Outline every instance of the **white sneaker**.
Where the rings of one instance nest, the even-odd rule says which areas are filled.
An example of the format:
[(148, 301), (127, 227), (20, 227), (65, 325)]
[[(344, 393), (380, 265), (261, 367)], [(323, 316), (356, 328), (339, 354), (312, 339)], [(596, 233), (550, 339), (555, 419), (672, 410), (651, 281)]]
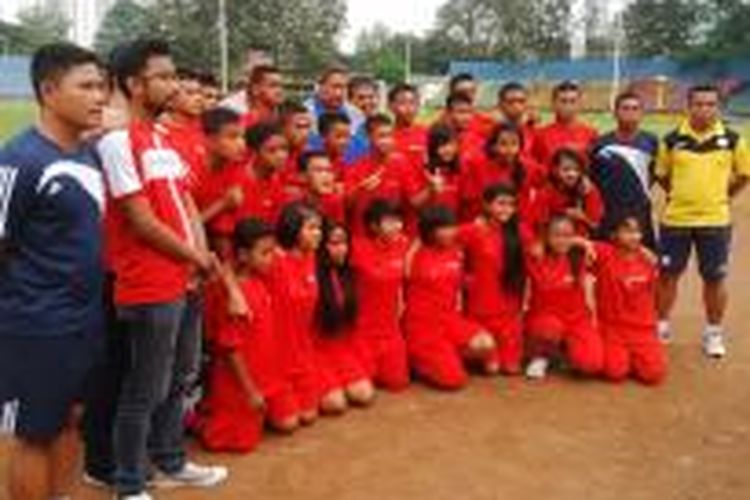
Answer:
[(142, 493), (130, 495), (126, 495), (114, 496), (115, 500), (153, 500), (153, 497), (149, 493), (143, 492)]
[(112, 485), (103, 480), (96, 477), (85, 472), (84, 471), (82, 479), (83, 483), (88, 486), (99, 489), (110, 489)]
[(549, 365), (549, 359), (541, 357), (537, 357), (532, 359), (528, 365), (527, 365), (525, 374), (527, 378), (534, 380), (541, 380), (546, 378)]
[(209, 488), (218, 485), (227, 479), (228, 475), (228, 468), (221, 466), (205, 466), (196, 464), (191, 462), (187, 462), (181, 471), (173, 474), (166, 474), (160, 472), (154, 480), (153, 485), (156, 488), (168, 489), (172, 488), (189, 487)]
[(727, 353), (723, 332), (717, 331), (711, 332), (706, 330), (703, 335), (702, 344), (704, 353), (707, 357), (715, 359), (720, 359), (725, 357)]

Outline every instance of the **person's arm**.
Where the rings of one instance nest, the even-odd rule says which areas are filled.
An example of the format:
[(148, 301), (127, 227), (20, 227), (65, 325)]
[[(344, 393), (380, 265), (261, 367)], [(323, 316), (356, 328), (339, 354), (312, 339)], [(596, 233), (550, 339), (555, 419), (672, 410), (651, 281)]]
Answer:
[(231, 210), (237, 208), (242, 204), (243, 198), (242, 188), (238, 186), (231, 186), (226, 192), (224, 196), (216, 200), (201, 211), (201, 219), (203, 223), (207, 223), (217, 216), (225, 211)]
[(238, 350), (234, 349), (227, 353), (226, 358), (231, 370), (239, 383), (251, 407), (262, 413), (265, 412), (266, 404), (262, 394), (246, 367), (243, 359)]
[(135, 234), (147, 245), (176, 260), (194, 264), (202, 270), (210, 270), (211, 262), (208, 252), (197, 250), (184, 241), (174, 230), (159, 219), (154, 212), (149, 201), (143, 193), (143, 187), (131, 150), (130, 138), (126, 130), (111, 132), (100, 141), (98, 149), (109, 190), (123, 216)]
[(665, 193), (669, 194), (671, 187), (670, 179), (671, 173), (671, 155), (665, 142), (661, 140), (659, 146), (655, 163), (654, 172), (655, 180), (664, 191)]
[(118, 205), (132, 230), (141, 240), (161, 253), (165, 254), (174, 259), (193, 264), (205, 271), (211, 268), (210, 256), (207, 252), (198, 250), (189, 245), (171, 228), (158, 219), (146, 197), (140, 193), (119, 200)]
[(12, 256), (14, 235), (18, 232), (30, 205), (36, 194), (34, 187), (37, 177), (30, 174), (30, 170), (14, 166), (15, 161), (10, 156), (0, 151), (0, 265), (6, 264)]
[(183, 201), (189, 218), (191, 223), (191, 227), (196, 247), (202, 252), (208, 252), (208, 242), (205, 230), (198, 209), (192, 196), (189, 192), (185, 191), (183, 195)]
[(729, 186), (729, 193), (730, 197), (735, 197), (745, 188), (750, 180), (750, 151), (744, 138), (739, 138), (734, 150), (733, 166), (734, 174)]

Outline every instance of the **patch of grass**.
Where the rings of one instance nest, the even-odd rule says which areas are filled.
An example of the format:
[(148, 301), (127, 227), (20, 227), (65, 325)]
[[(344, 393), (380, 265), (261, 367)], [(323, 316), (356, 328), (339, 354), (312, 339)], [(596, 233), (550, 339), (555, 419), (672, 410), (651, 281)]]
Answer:
[(26, 100), (0, 100), (0, 143), (3, 143), (15, 134), (26, 127), (33, 122), (35, 114), (34, 102)]

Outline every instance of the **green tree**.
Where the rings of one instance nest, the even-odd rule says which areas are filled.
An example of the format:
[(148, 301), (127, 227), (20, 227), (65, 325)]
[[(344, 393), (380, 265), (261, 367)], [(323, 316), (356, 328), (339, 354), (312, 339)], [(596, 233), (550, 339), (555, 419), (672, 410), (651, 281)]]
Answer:
[(372, 28), (359, 33), (355, 46), (355, 52), (351, 62), (354, 70), (364, 74), (370, 74), (376, 78), (392, 83), (403, 79), (405, 71), (406, 44), (413, 41), (410, 36), (391, 32), (384, 24), (377, 24)]
[(632, 55), (643, 56), (683, 56), (701, 43), (702, 20), (709, 11), (706, 7), (706, 0), (635, 0), (624, 12), (623, 22), (628, 53)]
[(742, 0), (712, 0), (712, 7), (706, 10), (714, 15), (706, 22), (705, 39), (703, 45), (695, 49), (691, 55), (695, 58), (710, 60), (722, 60), (730, 58), (746, 57), (750, 56), (750, 3)]
[(71, 25), (68, 19), (57, 9), (53, 7), (44, 7), (38, 6), (23, 11), (18, 15), (18, 24), (0, 23), (0, 42), (7, 48), (8, 52), (19, 54), (31, 54), (39, 47), (48, 43), (66, 40)]
[(154, 11), (140, 5), (133, 0), (117, 0), (107, 12), (95, 37), (95, 48), (102, 54), (106, 54), (117, 45), (144, 36), (154, 34), (158, 29), (159, 24)]

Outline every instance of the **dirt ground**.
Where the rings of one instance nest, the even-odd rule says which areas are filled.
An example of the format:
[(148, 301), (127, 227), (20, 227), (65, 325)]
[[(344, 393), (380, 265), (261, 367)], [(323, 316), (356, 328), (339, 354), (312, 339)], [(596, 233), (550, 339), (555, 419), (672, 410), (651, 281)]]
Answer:
[[(731, 335), (730, 355), (723, 363), (704, 360), (698, 347), (702, 321), (699, 282), (692, 273), (685, 278), (674, 323), (678, 340), (670, 348), (671, 374), (665, 386), (656, 389), (554, 377), (545, 383), (531, 384), (521, 379), (477, 379), (462, 393), (442, 394), (417, 385), (399, 396), (382, 395), (373, 409), (355, 411), (341, 418), (326, 419), (292, 437), (270, 437), (250, 456), (209, 456), (194, 450), (194, 458), (226, 464), (232, 469), (229, 482), (213, 491), (158, 492), (158, 499), (411, 500), (489, 500), (512, 499), (535, 500), (750, 500), (750, 340), (744, 330), (750, 322), (750, 221), (750, 194), (735, 212), (737, 226), (731, 287), (732, 301), (727, 322)], [(84, 489), (75, 498), (81, 500), (111, 498), (104, 493)], [(0, 468), (6, 454), (0, 448)]]

